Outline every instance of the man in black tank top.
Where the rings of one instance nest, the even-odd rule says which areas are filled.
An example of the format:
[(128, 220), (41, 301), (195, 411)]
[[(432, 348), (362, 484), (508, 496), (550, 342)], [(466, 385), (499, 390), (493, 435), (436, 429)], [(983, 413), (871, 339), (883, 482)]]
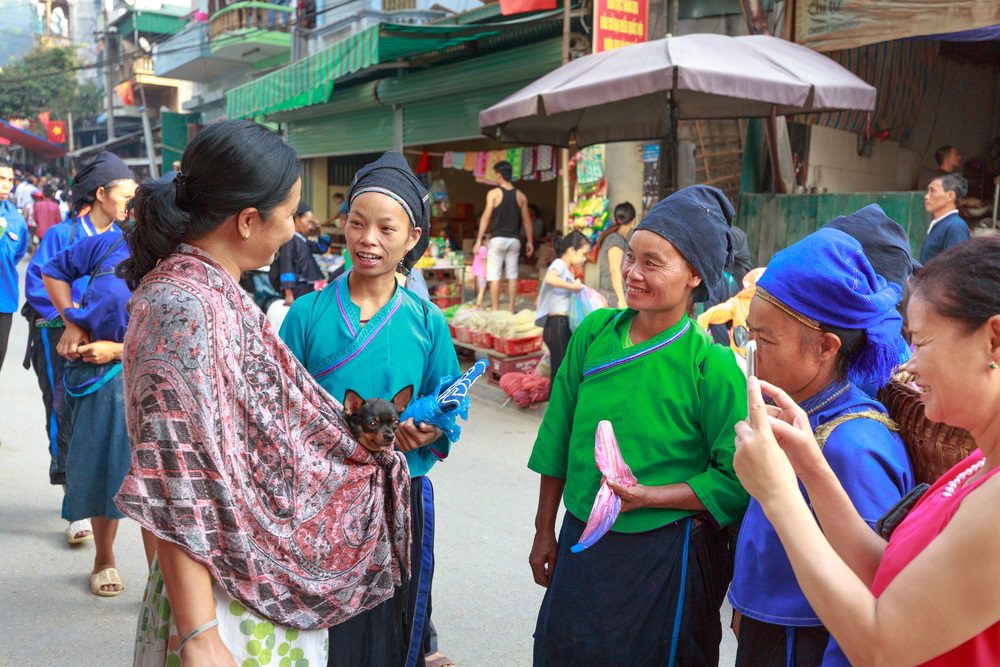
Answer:
[(488, 193), (484, 212), (481, 217), (474, 252), (478, 253), (488, 229), (490, 236), (488, 244), (487, 273), (493, 310), (499, 310), (500, 300), (500, 280), (504, 278), (508, 281), (509, 306), (512, 313), (516, 311), (518, 264), (521, 247), (520, 238), (523, 230), (527, 240), (527, 256), (532, 256), (534, 251), (532, 226), (527, 197), (512, 184), (512, 165), (505, 160), (495, 164), (494, 171), (499, 185)]

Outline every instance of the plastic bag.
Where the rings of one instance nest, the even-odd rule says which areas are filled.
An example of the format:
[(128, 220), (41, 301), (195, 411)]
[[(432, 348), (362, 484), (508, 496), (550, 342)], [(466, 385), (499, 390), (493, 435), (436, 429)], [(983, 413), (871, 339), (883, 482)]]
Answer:
[(571, 553), (578, 553), (591, 546), (609, 531), (620, 513), (621, 501), (608, 485), (606, 480), (610, 479), (623, 487), (634, 487), (639, 483), (623, 459), (610, 421), (602, 421), (598, 424), (595, 436), (595, 458), (597, 466), (604, 476), (587, 523), (578, 543), (571, 548)]
[(584, 318), (592, 312), (600, 308), (606, 308), (608, 304), (606, 299), (597, 291), (589, 287), (584, 287), (582, 291), (576, 292), (570, 300), (569, 310), (568, 315), (570, 330), (574, 332)]

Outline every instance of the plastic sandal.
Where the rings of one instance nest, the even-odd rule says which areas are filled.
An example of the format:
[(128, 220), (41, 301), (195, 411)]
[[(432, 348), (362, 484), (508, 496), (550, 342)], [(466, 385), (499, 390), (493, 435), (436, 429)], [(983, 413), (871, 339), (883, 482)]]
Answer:
[(72, 545), (76, 545), (88, 540), (93, 540), (93, 533), (91, 524), (88, 518), (83, 520), (70, 522), (65, 532), (68, 544)]
[[(120, 595), (124, 589), (119, 574), (115, 568), (107, 568), (99, 572), (90, 576), (89, 583), (91, 593), (101, 597), (114, 597)], [(114, 585), (120, 586), (118, 590), (102, 590), (100, 587)]]

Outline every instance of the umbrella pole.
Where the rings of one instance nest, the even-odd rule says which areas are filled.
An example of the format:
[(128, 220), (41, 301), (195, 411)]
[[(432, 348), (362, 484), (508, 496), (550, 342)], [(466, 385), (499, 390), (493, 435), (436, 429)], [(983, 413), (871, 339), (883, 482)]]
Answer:
[[(659, 180), (660, 198), (666, 197), (677, 189), (678, 121), (678, 110), (672, 92), (668, 92), (669, 118), (669, 126), (665, 137), (661, 138), (660, 145), (660, 169)], [(677, 67), (673, 69), (674, 86), (677, 86)]]

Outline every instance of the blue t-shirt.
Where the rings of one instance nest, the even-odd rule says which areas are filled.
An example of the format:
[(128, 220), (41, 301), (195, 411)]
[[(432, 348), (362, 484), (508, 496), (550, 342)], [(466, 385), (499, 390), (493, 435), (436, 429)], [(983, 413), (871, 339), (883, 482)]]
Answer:
[(0, 202), (0, 252), (0, 313), (13, 313), (18, 310), (19, 300), (19, 279), (17, 271), (17, 264), (26, 253), (28, 245), (28, 228), (25, 220), (9, 198)]
[[(34, 253), (27, 269), (25, 280), (25, 294), (27, 302), (46, 320), (53, 320), (59, 317), (59, 313), (52, 304), (45, 289), (42, 278), (42, 268), (56, 255), (66, 248), (85, 238), (98, 236), (89, 216), (83, 216), (57, 224), (47, 231)], [(80, 303), (90, 277), (88, 274), (72, 283), (72, 295), (75, 303)], [(102, 235), (107, 234), (117, 236), (121, 233), (117, 225), (111, 225)]]
[(65, 319), (89, 332), (92, 340), (123, 342), (128, 320), (127, 306), (131, 293), (124, 280), (115, 276), (115, 267), (130, 256), (128, 247), (121, 234), (104, 234), (83, 238), (53, 257), (42, 269), (43, 274), (71, 284), (83, 277), (90, 277), (89, 282), (78, 307), (63, 310)]
[[(760, 503), (751, 499), (741, 527), (736, 549), (734, 574), (728, 598), (736, 610), (749, 617), (770, 624), (795, 627), (821, 627), (822, 623), (809, 604), (799, 586), (788, 558), (775, 530), (766, 517)], [(824, 455), (861, 517), (873, 528), (878, 519), (912, 488), (914, 482), (911, 466), (902, 439), (882, 424), (868, 418), (858, 418), (843, 423), (832, 431), (823, 448)], [(813, 429), (842, 415), (864, 411), (886, 412), (883, 406), (843, 379), (802, 403)], [(832, 641), (823, 665), (850, 665)]]

